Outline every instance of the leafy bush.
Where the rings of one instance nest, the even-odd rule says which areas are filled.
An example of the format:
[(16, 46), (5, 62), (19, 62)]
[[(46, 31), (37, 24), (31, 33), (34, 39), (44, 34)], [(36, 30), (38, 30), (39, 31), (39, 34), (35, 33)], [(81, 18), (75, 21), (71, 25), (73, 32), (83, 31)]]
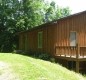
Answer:
[(20, 50), (17, 50), (13, 52), (16, 53), (29, 56), (36, 58), (37, 58), (49, 61), (54, 62), (55, 62), (55, 58), (53, 58), (50, 54), (43, 52), (35, 52), (31, 50), (27, 51)]
[(42, 53), (38, 55), (38, 58), (45, 60), (50, 60), (51, 56), (49, 54), (45, 53)]
[(54, 59), (50, 54), (42, 52), (31, 52), (32, 55), (30, 56), (37, 58), (49, 61), (53, 62), (55, 61), (50, 59)]

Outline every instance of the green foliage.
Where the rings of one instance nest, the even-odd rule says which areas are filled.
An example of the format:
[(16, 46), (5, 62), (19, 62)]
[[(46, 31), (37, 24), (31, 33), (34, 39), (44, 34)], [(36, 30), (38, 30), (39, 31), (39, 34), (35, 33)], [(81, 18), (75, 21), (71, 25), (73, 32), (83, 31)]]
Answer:
[(56, 6), (55, 2), (52, 1), (49, 6), (46, 10), (45, 17), (45, 22), (47, 22), (61, 18), (65, 17), (69, 15), (70, 15), (71, 11), (69, 8), (69, 7), (62, 8), (58, 6)]
[[(52, 59), (51, 55), (47, 53), (37, 52), (35, 54), (35, 52), (30, 56), (37, 58), (45, 60), (50, 61), (51, 57)], [(30, 53), (30, 52), (29, 51), (29, 53)], [(28, 53), (28, 55), (29, 55), (29, 54)]]
[(25, 55), (30, 56), (36, 58), (43, 59), (44, 60), (51, 61), (51, 58), (53, 58), (50, 54), (41, 52), (34, 52), (30, 50), (28, 51), (17, 50), (16, 52), (15, 50), (15, 53)]
[(41, 59), (50, 61), (51, 56), (50, 55), (46, 53), (43, 53), (39, 55), (38, 58)]
[(57, 7), (56, 15), (56, 19), (62, 18), (70, 15), (71, 10), (67, 7), (65, 8), (61, 8)]
[(18, 0), (3, 0), (1, 4), (0, 2), (0, 11), (1, 9), (0, 14), (0, 51), (8, 52), (13, 50), (13, 44), (14, 46), (16, 42), (17, 44), (18, 39), (17, 41), (14, 41), (18, 38), (16, 36), (15, 38), (15, 34), (17, 30), (17, 29), (15, 25), (17, 21), (16, 22), (17, 16), (16, 12), (17, 14), (16, 10), (17, 12), (17, 6), (18, 8), (17, 4), (18, 6)]
[(21, 22), (22, 19), (24, 21), (23, 25), (25, 28), (26, 29), (33, 28), (35, 26), (42, 24), (43, 22), (42, 23), (43, 17), (42, 13), (43, 5), (43, 0), (21, 0), (22, 8), (20, 9), (24, 12), (20, 12), (23, 14), (20, 16), (20, 21), (19, 19), (18, 23)]
[(35, 28), (34, 27), (42, 24), (53, 20), (56, 19), (63, 17), (64, 17), (70, 14), (70, 12), (69, 8), (56, 8), (55, 2), (51, 2), (50, 5), (48, 2), (48, 5), (45, 1), (44, 3), (44, 0), (2, 0), (2, 2), (0, 2), (0, 51), (2, 52), (6, 51), (4, 52), (10, 52), (17, 48), (18, 46), (18, 36), (16, 35), (17, 33), (18, 32), (27, 30), (31, 28)]

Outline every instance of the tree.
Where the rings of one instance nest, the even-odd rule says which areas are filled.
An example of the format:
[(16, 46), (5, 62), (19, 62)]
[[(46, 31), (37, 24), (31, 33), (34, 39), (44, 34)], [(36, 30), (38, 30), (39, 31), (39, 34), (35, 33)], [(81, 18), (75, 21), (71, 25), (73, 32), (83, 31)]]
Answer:
[(24, 31), (37, 26), (42, 24), (53, 20), (56, 19), (63, 17), (64, 17), (70, 14), (70, 9), (68, 8), (64, 8), (56, 7), (56, 6), (55, 2), (51, 2), (50, 4), (45, 2), (43, 1), (45, 0), (2, 0), (2, 2), (0, 4), (0, 51), (9, 52), (14, 50), (18, 44), (18, 36), (16, 34), (17, 32)]
[(69, 7), (62, 8), (57, 5), (57, 8), (55, 3), (56, 2), (52, 1), (49, 6), (46, 10), (45, 17), (45, 22), (47, 22), (61, 18), (65, 17), (69, 15), (70, 15), (71, 9), (70, 11)]
[[(25, 30), (32, 28), (35, 26), (37, 26), (43, 23), (43, 16), (44, 18), (43, 13), (43, 9), (44, 5), (43, 7), (44, 3), (43, 5), (43, 0), (21, 0), (22, 7), (22, 11), (23, 11), (18, 21), (17, 26), (18, 28), (20, 26), (25, 27)], [(22, 26), (21, 24), (22, 22)]]
[(69, 8), (70, 7), (61, 8), (57, 6), (56, 15), (56, 19), (62, 18), (70, 15), (71, 11)]
[(15, 43), (14, 37), (16, 30), (15, 32), (15, 27), (17, 16), (17, 7), (19, 6), (17, 6), (19, 2), (18, 0), (3, 0), (0, 4), (0, 31), (1, 29), (0, 34), (0, 51), (4, 51), (9, 52), (7, 51), (12, 51), (13, 49), (14, 41)]
[(19, 0), (21, 1), (17, 0), (3, 0), (0, 4), (0, 31), (1, 29), (0, 34), (0, 51), (7, 51), (5, 52), (12, 51), (14, 49), (15, 45), (16, 44), (18, 40), (17, 41), (17, 37), (16, 33), (20, 31), (26, 30), (34, 27), (35, 26), (39, 25), (43, 23), (43, 19), (42, 8), (43, 7), (42, 0), (34, 0), (36, 1), (32, 0)]

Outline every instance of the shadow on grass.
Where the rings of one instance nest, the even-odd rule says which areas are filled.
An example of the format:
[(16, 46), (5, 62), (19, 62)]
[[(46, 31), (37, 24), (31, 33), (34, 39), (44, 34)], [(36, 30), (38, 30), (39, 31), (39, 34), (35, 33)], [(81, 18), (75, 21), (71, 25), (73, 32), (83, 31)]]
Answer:
[(14, 52), (13, 53), (22, 55), (32, 57), (32, 58), (39, 59), (52, 62), (55, 63), (56, 62), (55, 58), (50, 55), (50, 54), (43, 52), (35, 52), (31, 51), (27, 52), (19, 50), (18, 50)]

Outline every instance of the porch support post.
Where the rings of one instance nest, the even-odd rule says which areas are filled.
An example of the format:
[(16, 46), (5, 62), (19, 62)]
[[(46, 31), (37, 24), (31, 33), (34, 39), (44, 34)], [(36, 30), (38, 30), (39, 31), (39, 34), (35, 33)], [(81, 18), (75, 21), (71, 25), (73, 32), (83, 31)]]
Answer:
[(80, 48), (77, 44), (76, 49), (76, 59), (78, 59), (80, 54)]
[(76, 61), (76, 72), (79, 73), (79, 61)]

